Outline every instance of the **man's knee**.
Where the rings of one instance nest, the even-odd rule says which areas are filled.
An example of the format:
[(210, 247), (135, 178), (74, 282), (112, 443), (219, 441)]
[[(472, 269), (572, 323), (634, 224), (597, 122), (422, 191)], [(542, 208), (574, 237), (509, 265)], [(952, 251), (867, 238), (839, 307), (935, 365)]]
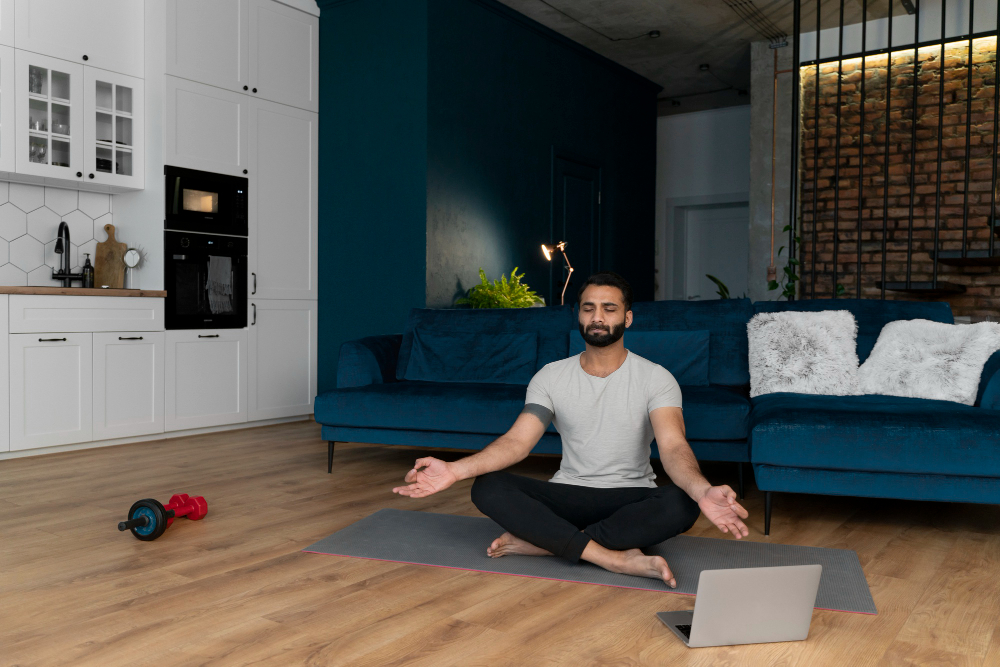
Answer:
[(505, 491), (509, 488), (508, 473), (497, 471), (478, 476), (473, 483), (471, 491), (471, 499), (476, 507), (485, 514), (489, 514), (488, 509), (494, 506), (494, 503), (505, 495)]

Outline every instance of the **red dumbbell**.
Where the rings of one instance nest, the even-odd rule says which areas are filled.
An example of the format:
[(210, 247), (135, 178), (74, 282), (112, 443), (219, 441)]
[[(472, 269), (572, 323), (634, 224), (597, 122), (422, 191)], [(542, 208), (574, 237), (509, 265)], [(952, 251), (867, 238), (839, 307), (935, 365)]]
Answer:
[(186, 494), (174, 494), (166, 506), (153, 499), (143, 499), (133, 504), (129, 511), (128, 520), (118, 523), (119, 531), (131, 530), (132, 534), (139, 540), (148, 541), (157, 539), (173, 522), (175, 518), (186, 517), (192, 520), (201, 520), (207, 513), (207, 503), (203, 497), (190, 497)]

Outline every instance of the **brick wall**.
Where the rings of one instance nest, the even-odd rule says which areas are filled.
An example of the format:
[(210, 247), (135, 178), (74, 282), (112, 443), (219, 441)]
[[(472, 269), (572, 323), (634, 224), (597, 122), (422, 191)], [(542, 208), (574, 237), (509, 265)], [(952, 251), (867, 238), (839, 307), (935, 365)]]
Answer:
[[(815, 65), (801, 68), (802, 131), (801, 226), (801, 298), (828, 298), (834, 294), (834, 247), (836, 223), (836, 283), (843, 285), (845, 297), (856, 296), (858, 257), (859, 196), (860, 190), (861, 298), (879, 298), (883, 255), (883, 221), (885, 217), (886, 281), (906, 281), (908, 257), (911, 281), (931, 281), (937, 198), (940, 191), (939, 247), (943, 250), (962, 249), (966, 167), (969, 173), (966, 248), (988, 250), (994, 143), (993, 128), (996, 39), (991, 37), (973, 42), (971, 137), (966, 147), (967, 62), (968, 41), (946, 44), (942, 68), (940, 46), (920, 48), (916, 71), (916, 140), (913, 136), (914, 51), (892, 53), (889, 115), (888, 202), (885, 198), (887, 55), (869, 56), (865, 62), (864, 127), (861, 118), (861, 58), (842, 62), (841, 101), (837, 105), (837, 62), (820, 66), (818, 124), (816, 112), (817, 79)], [(1000, 267), (960, 267), (939, 265), (938, 279), (967, 286), (964, 294), (946, 297), (956, 315), (969, 315), (976, 321), (1000, 315)], [(943, 69), (944, 82), (943, 127), (939, 137), (939, 89)], [(838, 116), (840, 124), (839, 187), (835, 180)], [(886, 291), (886, 299), (914, 299), (913, 295)], [(937, 180), (939, 138), (942, 152), (940, 189)], [(863, 137), (863, 171), (858, 160)], [(995, 252), (1000, 255), (1000, 239), (994, 240)], [(908, 239), (912, 233), (912, 254), (908, 252)]]

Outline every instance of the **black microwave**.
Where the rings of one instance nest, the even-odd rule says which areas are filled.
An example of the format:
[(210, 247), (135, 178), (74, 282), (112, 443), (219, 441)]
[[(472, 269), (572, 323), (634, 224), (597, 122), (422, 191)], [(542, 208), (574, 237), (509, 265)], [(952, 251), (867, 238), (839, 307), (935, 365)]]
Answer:
[(165, 165), (164, 170), (166, 184), (165, 229), (202, 233), (248, 236), (248, 178), (213, 173)]

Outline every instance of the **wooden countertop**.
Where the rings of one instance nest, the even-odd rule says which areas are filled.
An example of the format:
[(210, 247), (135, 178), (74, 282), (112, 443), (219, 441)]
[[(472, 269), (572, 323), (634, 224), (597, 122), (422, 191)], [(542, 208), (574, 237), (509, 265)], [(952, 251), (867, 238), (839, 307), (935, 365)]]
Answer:
[(72, 287), (18, 286), (0, 286), (0, 294), (45, 295), (107, 296), (124, 297), (165, 297), (167, 293), (161, 290), (124, 289), (113, 289)]

